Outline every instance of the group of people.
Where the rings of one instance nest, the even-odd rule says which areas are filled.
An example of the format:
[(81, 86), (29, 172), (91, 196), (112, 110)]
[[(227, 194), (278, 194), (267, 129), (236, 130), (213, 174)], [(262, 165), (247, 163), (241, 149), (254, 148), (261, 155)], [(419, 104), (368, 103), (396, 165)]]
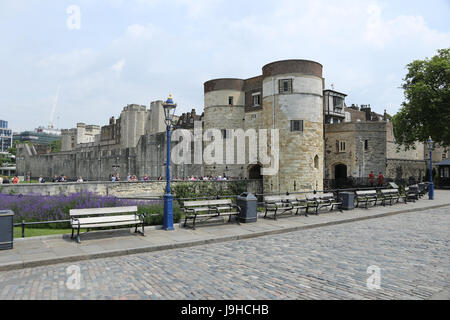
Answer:
[[(216, 176), (191, 176), (183, 178), (175, 177), (172, 178), (173, 181), (224, 181), (231, 180), (224, 173), (222, 177), (222, 175)], [(142, 176), (144, 177), (139, 178), (135, 175), (131, 175), (129, 172), (125, 180), (128, 182), (136, 182), (141, 181), (139, 182), (145, 181), (143, 182), (149, 181), (151, 180), (149, 176), (147, 175)], [(119, 174), (112, 174), (110, 177), (110, 181), (115, 182), (121, 181), (120, 176)], [(165, 180), (161, 175), (157, 178), (158, 181), (162, 181)]]
[[(56, 183), (61, 183), (68, 182), (68, 180), (66, 176), (62, 174), (60, 176), (54, 175), (54, 176), (51, 181), (51, 182)], [(38, 180), (38, 183), (42, 183), (42, 184), (47, 182), (45, 178), (41, 175)], [(82, 177), (80, 175), (77, 180), (78, 183), (83, 183), (84, 181)]]
[[(379, 172), (379, 174), (377, 178), (377, 185), (378, 187), (382, 187), (384, 183), (384, 177), (382, 173), (383, 172)], [(375, 176), (372, 170), (369, 174), (369, 180), (371, 187), (373, 187), (375, 183)]]
[[(174, 181), (222, 181), (231, 180), (225, 174), (217, 176), (205, 176), (201, 177), (197, 176), (192, 176), (183, 178), (175, 177), (171, 179)], [(8, 176), (0, 177), (0, 184), (18, 184), (21, 180), (15, 175), (11, 180)], [(138, 178), (136, 175), (132, 175), (129, 173), (126, 179), (127, 182), (150, 181), (150, 177), (148, 175), (144, 175), (142, 178)], [(51, 180), (52, 183), (61, 183), (68, 182), (67, 177), (63, 174), (59, 175), (61, 176), (55, 175)], [(119, 173), (110, 175), (110, 181), (115, 182), (121, 181), (120, 174)], [(42, 184), (47, 182), (45, 178), (41, 175), (37, 182)], [(78, 183), (82, 183), (85, 181), (80, 175), (77, 180)], [(156, 179), (159, 181), (165, 180), (161, 175)]]
[[(54, 175), (53, 179), (52, 180), (53, 183), (61, 183), (66, 182), (68, 181), (66, 176), (62, 174), (60, 176)], [(41, 183), (45, 183), (45, 180), (44, 178), (44, 182)]]
[[(219, 175), (220, 176), (202, 176), (204, 177), (193, 176), (182, 179), (180, 180), (190, 181), (224, 181), (228, 180), (228, 179), (224, 173), (223, 176)], [(175, 178), (175, 180), (179, 180), (178, 178)]]
[(11, 179), (7, 176), (0, 176), (0, 184), (19, 184), (20, 180), (17, 176), (15, 176), (10, 180)]
[(118, 173), (116, 174), (112, 174), (110, 177), (110, 181), (114, 182), (122, 180), (120, 178), (120, 174)]

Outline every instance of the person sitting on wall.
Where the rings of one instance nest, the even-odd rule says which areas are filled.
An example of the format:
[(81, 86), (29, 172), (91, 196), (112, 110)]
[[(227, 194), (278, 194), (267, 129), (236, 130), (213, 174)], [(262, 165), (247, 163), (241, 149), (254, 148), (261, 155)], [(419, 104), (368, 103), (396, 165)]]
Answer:
[(0, 184), (4, 183), (3, 182), (3, 178), (4, 177), (0, 176)]
[(159, 175), (158, 180), (158, 181), (162, 181), (163, 180), (161, 175), (160, 177)]
[(16, 176), (15, 175), (12, 181), (13, 184), (19, 184), (19, 178)]
[(5, 184), (10, 184), (9, 177), (7, 176), (5, 176), (2, 183)]
[(145, 181), (149, 181), (149, 179), (148, 175), (145, 175), (143, 180)]
[(77, 183), (83, 183), (84, 181), (82, 177), (80, 176), (77, 181)]

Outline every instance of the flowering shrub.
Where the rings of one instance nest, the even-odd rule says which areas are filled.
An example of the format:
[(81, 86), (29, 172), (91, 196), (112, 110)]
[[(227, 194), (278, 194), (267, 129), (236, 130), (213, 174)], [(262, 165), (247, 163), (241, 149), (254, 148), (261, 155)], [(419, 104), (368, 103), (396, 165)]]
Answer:
[[(69, 211), (73, 209), (96, 208), (126, 206), (138, 206), (138, 213), (147, 213), (146, 224), (149, 225), (162, 224), (163, 210), (163, 203), (159, 200), (147, 200), (143, 201), (119, 199), (113, 196), (100, 196), (96, 194), (88, 192), (82, 192), (69, 195), (48, 196), (36, 195), (12, 195), (0, 194), (0, 210), (10, 209), (15, 213), (14, 218), (15, 222), (36, 222), (65, 220), (69, 220)], [(181, 217), (181, 211), (178, 206), (174, 206), (174, 218), (175, 222), (179, 221)]]

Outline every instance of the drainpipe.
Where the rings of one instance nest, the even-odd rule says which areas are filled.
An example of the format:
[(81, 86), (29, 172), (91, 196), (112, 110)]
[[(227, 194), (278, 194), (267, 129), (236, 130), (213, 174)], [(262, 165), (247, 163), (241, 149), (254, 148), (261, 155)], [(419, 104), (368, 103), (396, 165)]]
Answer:
[[(275, 129), (275, 79), (276, 78), (272, 77), (273, 90), (272, 101), (272, 107), (273, 115), (272, 119), (273, 125), (273, 129)], [(277, 176), (277, 182), (279, 187), (278, 188), (278, 192), (281, 192), (280, 187), (280, 174), (278, 171)]]

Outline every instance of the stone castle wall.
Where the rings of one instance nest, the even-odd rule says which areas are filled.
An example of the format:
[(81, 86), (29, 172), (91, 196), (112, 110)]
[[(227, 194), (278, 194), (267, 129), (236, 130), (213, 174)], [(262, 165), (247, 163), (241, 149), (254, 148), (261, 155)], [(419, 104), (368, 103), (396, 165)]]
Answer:
[[(0, 193), (5, 194), (24, 194), (57, 195), (62, 194), (67, 195), (80, 192), (90, 192), (102, 195), (110, 195), (120, 197), (160, 197), (165, 193), (166, 181), (151, 181), (147, 182), (100, 182), (78, 183), (56, 183), (34, 184), (0, 185)], [(262, 182), (259, 180), (243, 180), (242, 182), (246, 184), (247, 191), (258, 195), (262, 190)], [(234, 181), (216, 181), (222, 188), (226, 189)], [(175, 186), (180, 183), (195, 183), (195, 184), (210, 183), (201, 181), (193, 182), (183, 182), (173, 181), (170, 185)]]

